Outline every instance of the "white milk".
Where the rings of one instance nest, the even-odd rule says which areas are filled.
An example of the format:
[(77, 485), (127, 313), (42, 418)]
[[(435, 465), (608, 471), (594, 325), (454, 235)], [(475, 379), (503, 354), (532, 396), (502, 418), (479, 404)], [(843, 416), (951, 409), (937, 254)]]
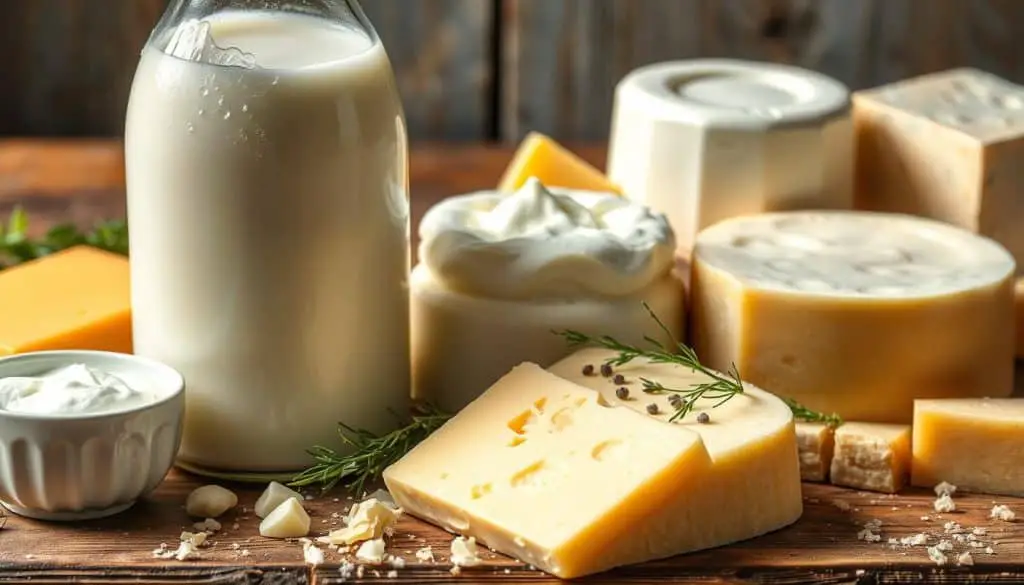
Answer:
[[(338, 445), (337, 422), (381, 432), (395, 423), (388, 409), (404, 410), (409, 394), (407, 143), (402, 110), (387, 56), (381, 44), (363, 33), (311, 17), (267, 12), (223, 12), (206, 21), (218, 47), (235, 47), (248, 55), (195, 46), (195, 39), (180, 35), (175, 53), (206, 61), (190, 61), (163, 53), (170, 35), (155, 36), (143, 53), (134, 82), (127, 118), (126, 149), (135, 352), (177, 367), (187, 380), (187, 413), (180, 459), (188, 467), (247, 472), (296, 470), (311, 463), (305, 450), (317, 444)], [(209, 64), (225, 55), (250, 67)]]

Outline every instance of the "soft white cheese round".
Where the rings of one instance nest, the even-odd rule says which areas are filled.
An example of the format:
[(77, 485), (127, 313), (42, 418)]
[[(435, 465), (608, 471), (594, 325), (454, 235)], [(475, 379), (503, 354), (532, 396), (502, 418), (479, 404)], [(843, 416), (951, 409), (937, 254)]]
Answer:
[(508, 299), (571, 298), (582, 296), (618, 296), (634, 294), (671, 269), (675, 245), (673, 233), (664, 216), (614, 194), (548, 189), (535, 179), (530, 179), (520, 190), (512, 194), (496, 192), (479, 192), (444, 200), (426, 213), (420, 225), (420, 259), (447, 288), (470, 295)]
[(910, 422), (915, 398), (1006, 396), (1011, 392), (1014, 361), (1014, 260), (998, 243), (949, 225), (916, 217), (864, 212), (821, 212), (770, 213), (737, 218), (714, 225), (700, 234), (694, 250), (692, 276), (693, 344), (710, 367), (725, 369), (735, 362), (745, 380), (822, 412), (836, 412), (847, 419), (875, 422)]

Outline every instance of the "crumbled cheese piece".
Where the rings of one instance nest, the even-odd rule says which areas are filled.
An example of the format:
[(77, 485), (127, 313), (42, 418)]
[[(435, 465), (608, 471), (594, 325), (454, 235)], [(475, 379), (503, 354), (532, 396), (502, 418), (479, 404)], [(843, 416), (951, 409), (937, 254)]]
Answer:
[(974, 565), (974, 561), (970, 551), (966, 551), (957, 556), (957, 565), (970, 566)]
[(944, 481), (943, 481), (934, 487), (934, 491), (937, 497), (940, 497), (946, 495), (951, 496), (955, 494), (957, 490), (957, 486)]
[(990, 515), (991, 518), (1007, 522), (1012, 522), (1016, 519), (1016, 515), (1007, 505), (995, 505), (992, 509)]
[(935, 500), (933, 505), (936, 512), (943, 513), (948, 513), (956, 510), (956, 505), (952, 498), (947, 494), (945, 494), (940, 496)]
[(216, 518), (237, 505), (238, 501), (237, 495), (231, 491), (217, 485), (204, 485), (192, 491), (187, 497), (185, 506), (186, 512), (189, 516), (204, 518)]
[(468, 567), (477, 565), (482, 562), (478, 555), (476, 541), (475, 537), (463, 538), (465, 537), (456, 537), (451, 544), (451, 560), (452, 564), (458, 567)]
[(401, 510), (375, 498), (371, 498), (352, 506), (348, 515), (345, 519), (346, 527), (330, 532), (327, 536), (319, 538), (319, 542), (341, 545), (349, 545), (363, 541), (378, 539), (391, 531), (402, 514)]
[(905, 546), (921, 546), (926, 545), (929, 539), (928, 535), (924, 533), (919, 533), (914, 535), (901, 538), (899, 543)]
[(417, 550), (415, 553), (416, 558), (420, 561), (425, 563), (428, 562), (434, 562), (434, 555), (431, 546), (427, 546)]
[(952, 542), (948, 540), (941, 540), (936, 546), (937, 549), (941, 551), (951, 551), (954, 547)]
[(246, 557), (250, 555), (250, 551), (247, 549), (243, 549), (240, 553), (240, 554), (242, 557)]
[(984, 552), (989, 555), (991, 555), (995, 554), (994, 549), (990, 546), (986, 548)]
[(180, 535), (179, 540), (183, 542), (189, 542), (196, 548), (202, 547), (207, 541), (208, 534), (204, 532), (193, 533), (189, 532), (182, 532)]
[(930, 521), (931, 519), (931, 517), (927, 515), (925, 515), (920, 518), (923, 521)]
[(936, 547), (928, 547), (927, 552), (930, 559), (935, 563), (940, 566), (945, 565), (948, 561), (948, 560), (944, 553)]
[(836, 499), (831, 501), (832, 505), (838, 509), (842, 511), (849, 511), (851, 508), (850, 504), (843, 500)]
[(315, 545), (312, 541), (306, 538), (302, 538), (300, 541), (303, 547), (303, 557), (305, 562), (313, 566), (316, 566), (324, 563), (325, 559), (323, 551), (317, 547)]
[(241, 546), (239, 543), (235, 542), (236, 543), (231, 543), (231, 547), (233, 550), (237, 550), (241, 548)]
[(222, 526), (220, 522), (212, 518), (207, 518), (203, 521), (194, 523), (193, 526), (197, 531), (215, 533), (221, 530)]
[(406, 563), (405, 559), (397, 556), (392, 556), (388, 558), (388, 564), (395, 569), (402, 569), (405, 567)]
[(462, 571), (460, 566), (456, 565), (454, 565), (449, 571), (451, 575), (457, 577), (461, 575)]
[(983, 527), (975, 527), (972, 531), (973, 534), (979, 536), (983, 536), (987, 534), (987, 529)]
[(366, 540), (358, 549), (356, 553), (356, 558), (365, 562), (373, 564), (379, 564), (383, 562), (385, 553), (385, 541), (381, 538)]
[(178, 549), (172, 552), (174, 558), (179, 561), (183, 561), (197, 556), (199, 548), (206, 542), (207, 534), (203, 532), (196, 533), (182, 532), (180, 536), (180, 541)]
[(944, 529), (945, 533), (950, 534), (959, 534), (964, 532), (964, 531), (960, 524), (953, 521), (949, 521), (944, 524)]
[(277, 482), (271, 481), (256, 501), (254, 508), (255, 513), (259, 518), (264, 518), (286, 500), (292, 498), (302, 502), (304, 497), (299, 493)]
[(311, 520), (299, 501), (293, 498), (288, 498), (266, 516), (260, 524), (259, 529), (259, 535), (270, 538), (296, 538), (306, 536), (309, 532)]
[(394, 570), (391, 570), (386, 573), (386, 577), (390, 579), (396, 579), (398, 576), (398, 571)]
[(345, 581), (351, 578), (357, 566), (349, 561), (342, 561), (342, 562), (338, 570), (342, 581)]

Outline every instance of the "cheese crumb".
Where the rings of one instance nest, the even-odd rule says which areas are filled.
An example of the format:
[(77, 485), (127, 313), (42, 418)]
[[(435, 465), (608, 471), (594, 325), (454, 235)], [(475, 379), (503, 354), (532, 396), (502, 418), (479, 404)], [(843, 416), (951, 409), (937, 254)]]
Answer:
[(450, 574), (456, 577), (460, 576), (462, 572), (461, 567), (457, 565), (455, 565), (449, 570)]
[(382, 538), (378, 538), (363, 542), (356, 552), (356, 558), (365, 562), (373, 564), (379, 564), (383, 562), (384, 558), (386, 545)]
[(392, 555), (388, 559), (388, 564), (395, 569), (402, 569), (405, 567), (406, 563), (405, 559), (401, 558), (402, 557)]
[(428, 562), (434, 562), (435, 558), (431, 547), (427, 546), (419, 549), (415, 552), (415, 557), (420, 561), (425, 563)]
[(271, 481), (256, 501), (254, 508), (255, 513), (259, 518), (264, 518), (268, 515), (282, 503), (289, 498), (296, 499), (301, 503), (304, 497), (299, 493), (277, 482)]
[(451, 563), (457, 567), (468, 567), (477, 565), (482, 562), (478, 555), (476, 541), (475, 537), (464, 538), (460, 536), (452, 540), (451, 547)]
[(944, 553), (936, 547), (928, 547), (927, 552), (930, 559), (935, 563), (940, 566), (945, 565), (948, 561), (948, 560)]
[(975, 527), (972, 531), (973, 535), (983, 536), (987, 534), (987, 529), (983, 527)]
[(346, 525), (345, 528), (332, 531), (326, 536), (317, 539), (321, 542), (339, 545), (349, 545), (368, 540), (378, 539), (391, 531), (402, 514), (402, 510), (391, 505), (386, 501), (371, 498), (357, 504), (353, 505), (344, 521)]
[(831, 501), (832, 505), (842, 511), (849, 511), (851, 508), (850, 504), (843, 500), (836, 499)]
[(928, 535), (924, 533), (919, 533), (914, 535), (901, 538), (899, 543), (905, 546), (921, 546), (926, 545), (929, 539)]
[(988, 548), (987, 546), (984, 552), (989, 555), (993, 555), (995, 554), (994, 550), (990, 545)]
[(398, 576), (398, 571), (394, 570), (391, 570), (386, 573), (386, 577), (390, 579), (396, 579)]
[(936, 512), (943, 513), (948, 513), (956, 510), (956, 505), (949, 494), (945, 494), (940, 496), (935, 500), (933, 505)]
[(204, 518), (216, 518), (237, 505), (238, 499), (236, 493), (217, 485), (204, 485), (192, 491), (187, 497), (185, 506), (186, 512), (189, 516)]
[(946, 495), (951, 496), (955, 494), (958, 488), (954, 485), (944, 481), (943, 481), (934, 487), (934, 491), (937, 497), (945, 496)]
[(948, 540), (942, 540), (936, 545), (935, 549), (942, 551), (952, 551), (954, 547), (952, 542)]
[(990, 518), (1006, 522), (1013, 522), (1016, 518), (1015, 512), (1005, 505), (996, 505), (991, 509)]
[(355, 572), (356, 568), (355, 564), (348, 561), (342, 561), (342, 562), (338, 570), (342, 581), (345, 581), (351, 578)]
[(974, 561), (972, 556), (970, 552), (966, 551), (957, 556), (957, 565), (970, 566), (974, 565)]
[(207, 518), (203, 521), (194, 523), (193, 526), (197, 531), (215, 533), (221, 530), (222, 526), (220, 522), (212, 518)]
[(325, 559), (323, 551), (317, 547), (315, 545), (312, 541), (306, 538), (302, 538), (300, 541), (303, 547), (303, 554), (304, 562), (313, 566), (317, 566), (324, 563)]

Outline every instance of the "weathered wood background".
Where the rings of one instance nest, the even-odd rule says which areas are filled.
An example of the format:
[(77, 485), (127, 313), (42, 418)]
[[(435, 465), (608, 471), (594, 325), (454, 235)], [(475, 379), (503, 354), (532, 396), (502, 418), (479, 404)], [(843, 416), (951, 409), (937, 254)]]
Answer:
[[(722, 56), (792, 63), (828, 73), (858, 89), (917, 74), (963, 65), (977, 66), (1024, 83), (1024, 0), (361, 0), (389, 49), (404, 96), (413, 138), (420, 140), (516, 140), (533, 128), (569, 140), (600, 140), (607, 136), (614, 83), (634, 67), (659, 60)], [(0, 0), (0, 135), (119, 135), (128, 91), (138, 52), (168, 0)]]

